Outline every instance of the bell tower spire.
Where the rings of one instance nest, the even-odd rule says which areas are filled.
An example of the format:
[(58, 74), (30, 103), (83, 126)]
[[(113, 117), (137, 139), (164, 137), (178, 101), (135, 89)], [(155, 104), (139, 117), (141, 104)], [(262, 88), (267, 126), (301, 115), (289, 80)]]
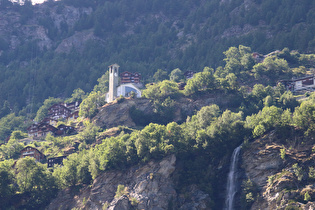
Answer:
[(119, 76), (119, 67), (121, 67), (117, 64), (114, 64), (109, 66), (109, 89), (108, 102), (110, 102), (114, 101), (117, 96), (117, 91)]

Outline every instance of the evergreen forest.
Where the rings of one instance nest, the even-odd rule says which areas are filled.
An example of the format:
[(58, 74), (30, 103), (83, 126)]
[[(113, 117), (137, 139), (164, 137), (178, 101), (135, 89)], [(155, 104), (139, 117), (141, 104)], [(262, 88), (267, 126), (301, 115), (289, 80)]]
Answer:
[[(49, 97), (67, 98), (71, 96), (73, 90), (79, 88), (86, 92), (90, 92), (96, 83), (97, 79), (106, 72), (108, 66), (114, 63), (118, 63), (124, 71), (137, 72), (142, 73), (143, 83), (152, 82), (152, 77), (157, 70), (161, 69), (169, 73), (174, 69), (178, 68), (184, 71), (191, 70), (200, 73), (205, 66), (215, 69), (223, 65), (223, 52), (232, 46), (244, 45), (251, 47), (252, 51), (265, 54), (286, 48), (303, 53), (314, 53), (315, 15), (313, 0), (283, 0), (275, 2), (271, 0), (262, 1), (258, 0), (244, 1), (240, 0), (232, 1), (213, 0), (209, 1), (176, 0), (168, 1), (156, 1), (138, 0), (130, 3), (125, 0), (109, 1), (64, 0), (55, 2), (51, 1), (44, 3), (45, 6), (31, 5), (30, 1), (25, 1), (24, 5), (13, 4), (6, 0), (2, 0), (0, 6), (4, 19), (11, 18), (10, 14), (16, 16), (16, 24), (26, 28), (39, 26), (43, 28), (48, 40), (53, 44), (41, 46), (39, 38), (15, 28), (4, 30), (0, 35), (0, 73), (0, 106), (8, 106), (16, 113), (22, 110), (24, 114), (34, 115), (45, 99)], [(81, 33), (86, 33), (94, 38), (75, 41), (83, 43), (79, 49), (75, 46), (66, 51), (58, 50), (59, 43)], [(72, 24), (56, 19), (65, 14), (66, 9), (75, 9), (80, 11), (89, 8), (89, 14), (82, 13), (76, 22)], [(13, 46), (11, 37), (16, 37), (21, 40)]]

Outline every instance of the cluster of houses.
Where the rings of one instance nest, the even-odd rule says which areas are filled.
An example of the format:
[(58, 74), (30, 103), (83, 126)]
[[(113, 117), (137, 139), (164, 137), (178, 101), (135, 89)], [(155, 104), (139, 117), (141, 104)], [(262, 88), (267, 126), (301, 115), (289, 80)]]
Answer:
[[(27, 128), (28, 136), (34, 139), (42, 139), (46, 137), (49, 133), (55, 136), (68, 135), (74, 134), (75, 130), (73, 127), (62, 124), (57, 126), (58, 120), (65, 119), (74, 119), (78, 118), (79, 108), (80, 102), (74, 102), (72, 103), (63, 103), (55, 104), (50, 107), (46, 116), (41, 122), (32, 124), (31, 126)], [(139, 88), (141, 88), (141, 73), (133, 73), (126, 71), (119, 74), (119, 66), (116, 64), (112, 64), (114, 65), (109, 66), (109, 91), (106, 95), (106, 101), (111, 102), (120, 96), (130, 96), (131, 92), (134, 92), (136, 97), (141, 97), (141, 92)], [(46, 161), (46, 156), (37, 149), (31, 146), (27, 146), (20, 151), (20, 158), (29, 157), (33, 157), (36, 161), (41, 162)], [(67, 156), (58, 156), (60, 157), (47, 158), (47, 166), (48, 168), (52, 167), (56, 164), (62, 165), (63, 161)], [(190, 71), (185, 72), (185, 77), (188, 79), (192, 78), (195, 72)], [(120, 81), (118, 76), (118, 75), (120, 76)]]
[[(27, 128), (28, 136), (34, 139), (42, 139), (46, 137), (49, 133), (55, 136), (70, 134), (72, 134), (76, 131), (73, 127), (64, 125), (62, 124), (58, 126), (57, 125), (58, 120), (63, 119), (74, 119), (78, 118), (79, 112), (79, 106), (81, 102), (77, 101), (72, 103), (61, 103), (52, 105), (49, 109), (45, 119), (38, 123), (33, 124)], [(141, 81), (141, 74), (137, 72), (133, 73), (125, 71), (119, 74), (119, 64), (114, 64), (109, 66), (109, 91), (106, 95), (106, 99), (105, 99), (108, 103), (114, 101), (117, 97), (122, 96), (126, 97), (130, 96), (133, 91), (136, 97), (141, 97), (141, 90), (139, 89), (142, 86)], [(185, 77), (190, 80), (196, 72), (190, 71), (185, 72)]]
[[(28, 136), (34, 139), (43, 139), (49, 134), (56, 136), (69, 135), (76, 133), (74, 127), (61, 124), (57, 126), (58, 120), (65, 119), (69, 120), (70, 119), (74, 119), (78, 118), (78, 115), (80, 102), (77, 102), (70, 103), (62, 103), (53, 105), (49, 108), (46, 116), (41, 122), (33, 124), (27, 128)], [(32, 157), (38, 162), (46, 162), (46, 156), (36, 148), (30, 146), (26, 146), (25, 148), (20, 151), (20, 158)], [(58, 156), (60, 157), (47, 158), (47, 166), (48, 168), (52, 167), (56, 164), (62, 165), (63, 161), (67, 156)]]
[[(33, 147), (29, 146), (26, 146), (25, 148), (20, 151), (20, 158), (30, 157), (34, 158), (37, 162), (43, 162), (46, 160), (46, 156), (41, 152), (37, 149)], [(48, 158), (47, 161), (47, 166), (48, 168), (55, 167), (53, 166), (57, 164), (59, 165), (63, 165), (63, 160), (67, 158), (67, 156), (58, 156), (60, 157), (56, 157)]]
[[(58, 120), (65, 119), (74, 119), (78, 118), (79, 108), (80, 102), (75, 102), (71, 103), (61, 103), (52, 105), (48, 110), (46, 117), (40, 122), (32, 124), (31, 126), (27, 128), (28, 136), (34, 139), (42, 139), (46, 137), (49, 133), (55, 136), (65, 135), (69, 135), (73, 134), (76, 130), (72, 127), (61, 124), (57, 127)], [(109, 66), (109, 70), (110, 74), (109, 78), (110, 82), (109, 87), (109, 91), (107, 94), (107, 102), (110, 102), (121, 95), (125, 96), (129, 96), (131, 92), (135, 93), (137, 97), (141, 97), (141, 92), (139, 89), (141, 86), (140, 79), (141, 81), (141, 73), (131, 73), (126, 71), (120, 74), (120, 85), (118, 85), (119, 78), (118, 77), (118, 70), (119, 66), (116, 64), (113, 65)], [(31, 146), (27, 146), (20, 151), (20, 158), (29, 157), (33, 157), (36, 161), (41, 162), (46, 161), (46, 156), (37, 149)], [(63, 161), (68, 156), (58, 156), (60, 157), (47, 158), (47, 167), (49, 168), (54, 166), (55, 164), (62, 165)]]
[[(76, 132), (74, 128), (63, 124), (57, 125), (58, 120), (63, 119), (74, 119), (78, 118), (79, 108), (80, 102), (74, 102), (72, 103), (65, 103), (55, 104), (49, 108), (46, 118), (39, 123), (32, 124), (27, 130), (29, 137), (41, 139), (46, 137), (48, 133), (49, 133), (55, 136), (66, 135), (66, 134), (70, 135)], [(133, 91), (136, 97), (141, 97), (141, 92), (139, 88), (141, 87), (141, 74), (139, 73), (124, 72), (119, 74), (119, 65), (115, 64), (109, 66), (109, 91), (106, 95), (106, 101), (111, 102), (120, 96), (129, 96)], [(315, 87), (315, 75), (311, 75), (303, 78), (281, 81), (287, 88), (289, 90), (299, 90), (311, 87)], [(21, 152), (20, 158), (23, 158), (27, 156), (35, 158), (37, 162), (42, 162), (46, 160), (45, 155), (35, 148), (27, 145)], [(47, 168), (52, 167), (56, 164), (62, 165), (63, 161), (67, 156), (60, 156), (47, 159)], [(265, 57), (257, 53), (253, 53), (253, 57), (259, 62), (262, 62)], [(191, 79), (196, 72), (191, 71), (187, 71), (184, 75), (187, 79)], [(119, 77), (120, 75), (120, 84), (119, 81)], [(185, 87), (185, 84), (181, 85)]]
[(48, 112), (46, 116), (41, 122), (32, 124), (31, 126), (27, 128), (28, 134), (29, 137), (37, 139), (41, 139), (46, 137), (48, 133), (49, 133), (55, 136), (59, 136), (69, 134), (73, 134), (75, 131), (74, 127), (61, 124), (58, 127), (57, 124), (58, 120), (63, 119), (74, 119), (78, 118), (79, 108), (80, 102), (75, 102), (62, 104), (64, 103), (56, 104), (52, 105), (48, 110)]

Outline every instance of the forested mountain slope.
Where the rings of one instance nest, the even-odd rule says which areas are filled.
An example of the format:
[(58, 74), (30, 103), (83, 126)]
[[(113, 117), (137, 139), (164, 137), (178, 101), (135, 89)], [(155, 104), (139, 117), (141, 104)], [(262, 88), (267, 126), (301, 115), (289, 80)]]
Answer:
[(265, 54), (275, 50), (287, 47), (291, 50), (297, 50), (301, 53), (313, 53), (315, 44), (314, 36), (315, 26), (315, 3), (311, 0), (284, 0), (275, 2), (271, 0), (247, 0), (225, 1), (221, 0), (201, 1), (186, 0), (158, 1), (139, 0), (130, 2), (126, 0), (110, 1), (65, 0), (56, 2), (49, 1), (41, 5), (32, 5), (27, 2), (21, 6), (12, 4), (5, 0), (0, 2), (0, 74), (0, 106), (7, 100), (11, 109), (17, 111), (28, 105), (26, 113), (34, 113), (45, 98), (49, 96), (69, 97), (74, 89), (79, 87), (86, 91), (90, 91), (100, 76), (106, 71), (108, 65), (118, 62), (122, 70), (142, 72), (144, 81), (149, 81), (154, 72), (159, 68), (169, 72), (174, 69), (200, 71), (206, 66), (215, 68), (222, 65), (223, 51), (232, 46), (241, 44), (249, 46), (255, 51)]
[[(72, 208), (119, 208), (123, 206), (141, 208), (158, 207), (172, 209), (188, 209), (192, 206), (198, 206), (198, 209), (222, 209), (224, 205), (225, 184), (228, 171), (229, 158), (236, 147), (243, 143), (244, 153), (253, 140), (273, 133), (275, 138), (269, 141), (284, 145), (282, 149), (276, 145), (276, 152), (283, 159), (293, 153), (289, 146), (298, 147), (308, 144), (308, 154), (312, 145), (315, 131), (315, 94), (310, 92), (314, 89), (314, 76), (309, 74), (313, 71), (315, 55), (311, 54), (300, 54), (287, 48), (266, 57), (261, 61), (254, 60), (250, 47), (242, 46), (231, 47), (224, 52), (226, 66), (215, 69), (207, 67), (187, 80), (179, 69), (172, 70), (168, 81), (167, 73), (160, 70), (154, 73), (155, 83), (149, 83), (142, 91), (142, 98), (120, 96), (112, 102), (105, 104), (104, 96), (108, 87), (108, 74), (103, 74), (92, 91), (86, 94), (80, 89), (75, 90), (67, 102), (82, 100), (79, 109), (79, 119), (59, 119), (55, 126), (72, 127), (76, 132), (52, 135), (47, 133), (43, 136), (27, 137), (26, 130), (27, 123), (33, 123), (22, 115), (16, 115), (6, 106), (0, 110), (6, 115), (0, 119), (0, 135), (3, 140), (10, 136), (0, 147), (0, 202), (3, 206), (27, 209), (41, 209), (48, 205), (55, 196), (60, 195), (51, 207), (64, 204)], [(237, 204), (247, 209), (260, 198), (263, 188), (254, 188), (255, 181), (250, 172), (243, 179), (248, 180), (249, 186), (243, 186), (242, 203)], [(271, 86), (281, 79), (287, 79), (306, 75), (313, 80), (293, 93), (282, 83)], [(63, 102), (62, 98), (47, 98), (38, 111), (34, 121), (41, 122), (49, 113), (48, 109), (54, 104)], [(48, 162), (38, 163), (32, 157), (21, 158), (26, 145), (32, 147), (46, 156)], [(298, 186), (292, 190), (292, 201), (298, 205), (301, 199), (297, 194), (310, 184), (314, 175), (305, 176), (302, 188)], [(62, 167), (57, 166), (47, 170), (50, 158), (59, 158), (66, 156)], [(306, 194), (305, 202), (313, 201), (313, 190)], [(165, 188), (158, 188), (164, 177), (168, 177)], [(103, 185), (104, 181), (113, 180), (114, 185)], [(169, 164), (161, 159), (171, 157)], [(107, 175), (120, 178), (107, 179)], [(261, 154), (256, 148), (253, 153)], [(262, 203), (269, 202), (268, 196)], [(304, 167), (304, 171), (314, 169)], [(282, 169), (277, 167), (276, 173)]]
[[(58, 193), (68, 207), (85, 208), (145, 208), (158, 207), (170, 209), (191, 209), (192, 205), (199, 209), (223, 209), (225, 186), (230, 157), (234, 149), (243, 142), (242, 157), (276, 157), (278, 167), (268, 171), (268, 164), (263, 176), (258, 177), (243, 164), (245, 172), (238, 205), (244, 209), (266, 206), (284, 209), (303, 206), (315, 201), (313, 157), (315, 128), (315, 95), (312, 91), (315, 62), (315, 2), (310, 0), (264, 0), (210, 0), (151, 0), (106, 0), (74, 0), (52, 1), (32, 6), (29, 1), (22, 5), (15, 5), (6, 0), (1, 0), (0, 6), (0, 202), (3, 208), (44, 209)], [(74, 128), (76, 132), (43, 136), (39, 139), (27, 138), (26, 129), (32, 123), (42, 121), (47, 115), (49, 107), (57, 103), (80, 102), (78, 119), (60, 119), (55, 126)], [(141, 99), (133, 97), (119, 97), (112, 103), (105, 104), (105, 95), (108, 90), (108, 79), (107, 66), (118, 62), (121, 71), (141, 72), (144, 85)], [(36, 162), (34, 158), (21, 158), (26, 145), (44, 154), (47, 159), (68, 156), (61, 167), (57, 166), (48, 170), (46, 164)], [(291, 92), (290, 78), (305, 76), (310, 78), (301, 91)], [(187, 70), (197, 71), (191, 79), (185, 78), (183, 73)], [(104, 186), (109, 177), (119, 176), (123, 179), (113, 179), (112, 185)], [(283, 183), (284, 188), (273, 190)], [(58, 206), (61, 202), (56, 200), (52, 203)], [(289, 177), (288, 182), (281, 182)]]

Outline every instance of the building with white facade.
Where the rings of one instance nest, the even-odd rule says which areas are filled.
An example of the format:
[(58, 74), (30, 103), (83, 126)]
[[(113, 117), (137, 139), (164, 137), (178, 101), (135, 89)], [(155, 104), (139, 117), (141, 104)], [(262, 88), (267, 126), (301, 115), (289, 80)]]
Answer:
[(121, 96), (126, 97), (130, 96), (132, 92), (134, 92), (136, 97), (139, 98), (141, 97), (141, 92), (139, 88), (137, 86), (140, 84), (129, 83), (118, 85), (119, 83), (119, 65), (115, 64), (109, 66), (109, 91), (106, 95), (106, 99), (105, 99), (107, 103), (113, 102), (116, 98)]

